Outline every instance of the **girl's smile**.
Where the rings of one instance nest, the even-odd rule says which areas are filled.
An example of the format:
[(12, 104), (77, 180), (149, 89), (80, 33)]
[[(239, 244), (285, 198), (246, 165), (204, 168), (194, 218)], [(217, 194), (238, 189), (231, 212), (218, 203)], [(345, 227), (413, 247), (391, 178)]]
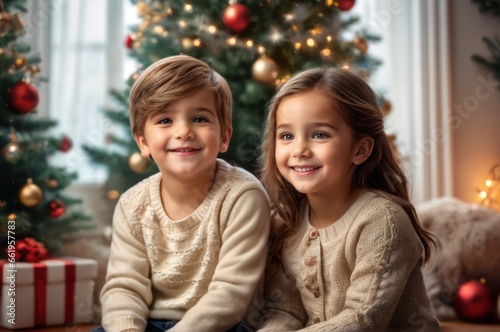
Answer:
[(294, 166), (290, 167), (295, 170), (294, 171), (302, 175), (308, 175), (313, 173), (317, 170), (321, 168), (320, 167), (302, 166)]

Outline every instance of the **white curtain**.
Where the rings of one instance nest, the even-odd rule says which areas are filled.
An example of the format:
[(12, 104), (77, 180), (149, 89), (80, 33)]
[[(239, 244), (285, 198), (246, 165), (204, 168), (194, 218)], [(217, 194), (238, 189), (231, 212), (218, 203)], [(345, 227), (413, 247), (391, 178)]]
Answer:
[(73, 142), (73, 148), (66, 153), (58, 153), (54, 158), (53, 162), (79, 174), (78, 183), (99, 183), (107, 178), (106, 169), (90, 162), (86, 154), (81, 148), (83, 144), (99, 147), (105, 146), (106, 135), (115, 130), (120, 130), (103, 117), (103, 110), (110, 102), (109, 89), (120, 89), (124, 86), (126, 78), (131, 73), (130, 65), (123, 42), (132, 18), (136, 20), (135, 9), (129, 1), (119, 0), (58, 0), (42, 1), (30, 0), (27, 20), (29, 36), (35, 47), (33, 51), (42, 55), (42, 74), (50, 80), (41, 90), (40, 114), (49, 116), (59, 121), (55, 134), (68, 136)]
[(448, 15), (449, 0), (358, 0), (352, 10), (353, 14), (360, 15), (361, 25), (367, 27), (372, 32), (381, 36), (381, 42), (370, 44), (369, 53), (383, 60), (383, 65), (371, 78), (372, 87), (383, 91), (392, 104), (392, 111), (386, 119), (386, 129), (396, 135), (399, 152), (403, 155), (405, 169), (410, 179), (412, 202), (419, 203), (433, 198), (452, 194), (451, 139), (448, 117), (451, 97), (450, 93), (449, 42), (448, 32), (450, 25), (450, 19)]

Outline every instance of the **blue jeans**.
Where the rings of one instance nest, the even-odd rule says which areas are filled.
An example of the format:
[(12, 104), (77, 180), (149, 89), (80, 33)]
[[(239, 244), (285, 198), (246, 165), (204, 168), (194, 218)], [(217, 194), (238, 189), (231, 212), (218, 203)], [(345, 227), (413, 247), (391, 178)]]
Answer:
[[(178, 321), (172, 320), (164, 320), (152, 319), (148, 319), (147, 324), (145, 331), (146, 332), (163, 332), (173, 327)], [(105, 332), (105, 329), (101, 326), (91, 331), (94, 332)]]
[[(163, 320), (153, 319), (149, 318), (147, 322), (147, 326), (146, 327), (145, 332), (163, 332), (168, 330), (174, 326), (179, 321), (171, 320)], [(226, 332), (249, 332), (242, 324), (238, 324), (235, 326)], [(93, 330), (92, 332), (106, 332), (102, 326)]]

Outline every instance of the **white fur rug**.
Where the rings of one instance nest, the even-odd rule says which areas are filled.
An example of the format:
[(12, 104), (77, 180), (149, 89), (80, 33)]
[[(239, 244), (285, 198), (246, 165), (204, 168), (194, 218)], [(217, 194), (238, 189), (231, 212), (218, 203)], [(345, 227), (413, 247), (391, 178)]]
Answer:
[[(467, 203), (451, 197), (444, 197), (415, 206), (423, 227), (436, 235), (442, 246), (434, 251), (430, 261), (426, 265), (423, 270), (428, 295), (438, 318), (442, 320), (448, 320), (458, 318), (452, 305), (456, 291), (461, 284), (472, 279), (484, 278), (488, 286), (494, 290), (500, 290), (500, 212), (492, 210), (479, 205)], [(498, 304), (496, 310), (500, 308)]]

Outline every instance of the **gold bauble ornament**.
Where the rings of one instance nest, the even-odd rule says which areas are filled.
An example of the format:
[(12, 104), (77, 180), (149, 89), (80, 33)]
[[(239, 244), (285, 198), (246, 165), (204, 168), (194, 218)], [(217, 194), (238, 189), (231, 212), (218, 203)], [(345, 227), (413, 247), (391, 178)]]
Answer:
[(139, 1), (136, 6), (137, 8), (137, 14), (142, 17), (147, 15), (150, 13), (151, 9), (145, 2), (146, 1)]
[(46, 185), (50, 188), (57, 188), (59, 185), (59, 183), (57, 179), (53, 178), (49, 178), (45, 180)]
[(107, 195), (108, 199), (115, 200), (119, 198), (120, 197), (120, 193), (116, 190), (114, 189), (107, 191)]
[(14, 63), (16, 69), (22, 69), (25, 65), (26, 67), (26, 58), (22, 57), (20, 57), (16, 59)]
[(130, 168), (136, 173), (144, 173), (147, 169), (149, 166), (150, 160), (147, 158), (143, 157), (140, 153), (136, 152), (129, 157), (129, 159), (128, 163)]
[(367, 41), (363, 38), (359, 36), (356, 36), (353, 40), (353, 45), (359, 50), (361, 54), (365, 54), (366, 53), (368, 49), (368, 45)]
[(29, 66), (29, 68), (28, 68), (31, 74), (33, 75), (37, 74), (41, 72), (41, 68), (39, 66), (33, 65), (35, 66)]
[(2, 150), (2, 154), (5, 159), (9, 162), (13, 164), (17, 163), (22, 157), (23, 155), (23, 150), (22, 148), (17, 142), (13, 141), (6, 145)]
[(267, 57), (262, 57), (255, 62), (252, 67), (252, 76), (255, 81), (261, 84), (268, 86), (274, 85), (278, 77), (279, 69), (275, 61)]
[(33, 207), (37, 206), (41, 201), (43, 196), (42, 190), (36, 184), (32, 183), (31, 179), (29, 179), (27, 184), (26, 184), (22, 187), (21, 188), (19, 194), (19, 199), (21, 203), (25, 206), (30, 208)]

